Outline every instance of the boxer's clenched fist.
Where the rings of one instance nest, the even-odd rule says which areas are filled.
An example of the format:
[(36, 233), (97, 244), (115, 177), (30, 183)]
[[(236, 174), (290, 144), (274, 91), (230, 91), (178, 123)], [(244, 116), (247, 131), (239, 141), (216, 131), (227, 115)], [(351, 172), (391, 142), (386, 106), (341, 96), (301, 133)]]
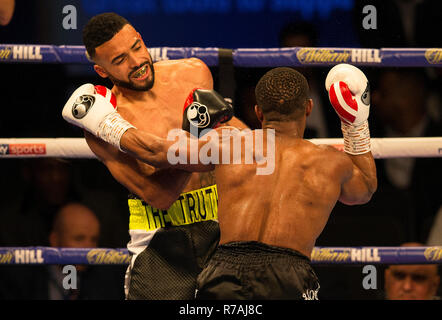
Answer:
[(341, 120), (341, 127), (344, 139), (344, 151), (350, 154), (355, 155), (367, 153), (371, 150), (369, 129), (367, 120), (369, 115), (370, 101), (369, 83), (364, 73), (356, 67), (348, 64), (338, 64), (331, 69), (326, 77), (325, 86), (328, 93), (331, 104)]
[(229, 121), (233, 116), (233, 107), (219, 94), (213, 90), (194, 89), (189, 95), (184, 104), (182, 129), (187, 131), (194, 135), (199, 137), (203, 130), (217, 127), (221, 123)]
[(350, 124), (357, 126), (361, 124), (368, 119), (370, 104), (370, 100), (369, 83), (364, 73), (356, 67), (348, 64), (338, 64), (329, 71), (325, 82), (326, 90), (328, 91), (331, 104), (341, 119), (342, 120)]

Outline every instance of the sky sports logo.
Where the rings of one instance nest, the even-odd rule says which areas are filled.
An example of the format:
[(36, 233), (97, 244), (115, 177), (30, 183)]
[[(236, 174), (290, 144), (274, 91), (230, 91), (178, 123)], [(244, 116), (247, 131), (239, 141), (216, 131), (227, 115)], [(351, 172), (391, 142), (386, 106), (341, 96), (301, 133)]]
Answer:
[(44, 144), (0, 144), (0, 155), (41, 155), (46, 154), (46, 145)]

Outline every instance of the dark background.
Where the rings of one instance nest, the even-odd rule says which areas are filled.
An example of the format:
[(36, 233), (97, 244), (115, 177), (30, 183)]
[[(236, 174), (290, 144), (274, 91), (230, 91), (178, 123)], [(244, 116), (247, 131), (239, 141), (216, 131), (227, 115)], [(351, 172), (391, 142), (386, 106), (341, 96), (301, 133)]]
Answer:
[[(17, 0), (14, 16), (10, 24), (0, 28), (0, 43), (72, 45), (82, 45), (81, 30), (88, 19), (97, 13), (113, 11), (125, 16), (142, 35), (147, 45), (153, 47), (167, 46), (172, 47), (190, 46), (232, 48), (261, 48), (280, 47), (279, 33), (287, 23), (305, 21), (317, 31), (314, 46), (379, 48), (384, 47), (441, 47), (440, 33), (442, 17), (440, 1), (421, 1), (405, 19), (399, 13), (396, 1), (369, 1), (377, 7), (378, 30), (363, 30), (362, 25), (362, 7), (369, 2), (353, 0), (342, 1), (212, 0), (133, 0), (86, 1)], [(50, 227), (52, 215), (60, 203), (48, 204), (44, 192), (54, 194), (58, 188), (56, 177), (46, 183), (52, 186), (44, 190), (37, 184), (36, 175), (54, 171), (54, 165), (68, 176), (64, 200), (80, 200), (92, 207), (102, 221), (101, 247), (125, 247), (128, 240), (128, 216), (126, 200), (127, 190), (116, 182), (101, 163), (95, 160), (73, 160), (51, 165), (39, 160), (14, 160), (0, 159), (0, 246), (47, 245), (46, 234)], [(412, 240), (426, 243), (428, 234), (441, 203), (441, 159), (417, 159), (412, 165), (410, 181), (406, 187), (398, 187), (387, 177), (385, 160), (377, 160), (379, 187), (371, 202), (363, 206), (351, 207), (338, 204), (332, 213), (328, 224), (316, 245), (323, 246), (395, 246)], [(1, 64), (0, 90), (1, 96), (0, 137), (82, 137), (82, 132), (66, 123), (61, 116), (61, 108), (74, 89), (86, 81), (111, 86), (95, 74), (91, 65)], [(321, 283), (320, 299), (374, 299), (382, 296), (382, 270), (378, 267), (379, 277), (378, 290), (366, 291), (362, 289), (362, 267), (316, 267)], [(421, 99), (425, 114), (430, 120), (418, 134), (422, 136), (441, 136), (441, 70), (436, 68), (406, 69), (422, 83), (426, 98), (430, 97), (428, 104)], [(234, 98), (235, 114), (252, 127), (257, 124), (250, 111), (253, 106), (253, 86), (268, 69), (236, 68), (235, 73), (236, 89)], [(327, 133), (324, 137), (340, 137), (339, 121), (327, 105), (327, 98), (320, 88), (317, 103), (322, 104)], [(372, 101), (372, 112), (370, 118), (371, 137), (386, 137), (390, 125), (383, 117), (379, 106)], [(77, 30), (64, 30), (62, 9), (67, 3), (77, 8)], [(300, 68), (312, 84), (316, 78), (321, 87), (329, 68), (317, 68), (312, 69)], [(361, 68), (367, 73), (374, 91), (379, 90), (384, 70), (380, 68)], [(412, 35), (408, 37), (404, 22), (413, 18)], [(218, 69), (213, 67), (215, 86), (219, 86)], [(320, 137), (313, 129), (305, 133), (307, 138)], [(401, 132), (399, 136), (417, 136), (409, 132)]]

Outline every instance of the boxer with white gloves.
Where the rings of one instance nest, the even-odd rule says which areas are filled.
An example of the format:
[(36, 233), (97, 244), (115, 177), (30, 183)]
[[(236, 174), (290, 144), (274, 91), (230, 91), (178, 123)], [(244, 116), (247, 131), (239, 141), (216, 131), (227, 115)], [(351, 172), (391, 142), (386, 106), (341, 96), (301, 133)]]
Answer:
[(102, 86), (95, 86), (89, 83), (81, 86), (75, 90), (63, 108), (62, 115), (65, 120), (89, 132), (121, 150), (120, 145), (121, 136), (130, 128), (136, 128), (121, 117), (121, 116), (116, 110), (116, 98), (110, 90)]
[[(85, 84), (76, 89), (63, 108), (62, 115), (66, 121), (86, 130), (122, 151), (120, 144), (121, 138), (126, 131), (131, 128), (136, 128), (122, 117), (117, 111), (116, 100), (115, 95), (107, 88), (103, 86), (89, 84)], [(182, 128), (187, 131), (197, 136), (207, 132), (202, 130), (213, 128), (230, 120), (233, 116), (233, 107), (226, 101), (215, 90), (205, 90), (196, 88), (192, 90), (185, 102), (183, 116), (183, 121)]]
[(353, 155), (363, 154), (370, 151), (370, 136), (368, 122), (367, 120), (369, 115), (370, 101), (369, 83), (364, 73), (356, 67), (348, 64), (338, 64), (331, 69), (326, 77), (325, 86), (328, 92), (330, 101), (333, 107), (341, 120), (341, 129), (343, 133), (344, 141), (344, 151)]
[[(204, 62), (196, 58), (169, 60), (154, 62), (142, 36), (125, 18), (113, 13), (103, 13), (91, 18), (83, 28), (83, 42), (88, 56), (96, 73), (112, 83), (112, 90), (87, 84), (79, 88), (66, 104), (63, 115), (67, 121), (83, 128), (86, 141), (91, 150), (106, 167), (115, 179), (128, 190), (129, 227), (130, 241), (127, 246), (132, 257), (126, 273), (124, 288), (127, 299), (160, 299), (164, 300), (193, 299), (195, 295), (196, 277), (217, 244), (219, 236), (216, 180), (212, 171), (192, 173), (172, 168), (162, 169), (154, 167), (136, 158), (121, 145), (121, 138), (132, 132), (136, 135), (143, 132), (165, 139), (170, 131), (182, 128), (183, 114), (183, 103), (192, 89), (197, 88), (212, 90), (213, 80), (210, 70)], [(242, 129), (246, 126), (237, 119), (233, 117), (229, 123)]]

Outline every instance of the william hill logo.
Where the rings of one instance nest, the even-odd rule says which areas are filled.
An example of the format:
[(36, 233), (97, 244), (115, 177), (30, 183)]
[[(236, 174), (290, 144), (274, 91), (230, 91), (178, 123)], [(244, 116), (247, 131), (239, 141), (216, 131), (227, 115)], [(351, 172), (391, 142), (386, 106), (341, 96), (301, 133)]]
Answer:
[(18, 250), (14, 250), (14, 256), (16, 265), (17, 264), (40, 264), (44, 263), (43, 252), (41, 249), (16, 249)]
[(301, 48), (296, 55), (299, 61), (304, 64), (315, 63), (322, 63), (326, 64), (331, 63), (381, 63), (380, 50), (378, 49), (338, 49), (316, 48)]
[(425, 248), (424, 255), (427, 261), (431, 261), (438, 262), (442, 261), (442, 247), (430, 247), (426, 249)]
[(167, 55), (167, 48), (149, 48), (149, 52), (154, 62), (155, 61), (169, 60), (169, 59)]
[(0, 264), (9, 264), (13, 262), (13, 256), (14, 258), (13, 252), (9, 251), (5, 251), (7, 252), (0, 252)]
[(0, 60), (8, 60), (12, 55), (12, 49), (8, 47), (3, 47), (5, 48), (0, 49)]
[(356, 262), (380, 262), (381, 260), (380, 256), (379, 255), (378, 248), (369, 248), (353, 249), (352, 247), (351, 252), (351, 261)]
[(123, 253), (115, 250), (109, 249), (91, 249), (87, 254), (87, 260), (89, 264), (126, 264), (130, 263), (131, 258), (129, 254)]
[(349, 62), (350, 56), (351, 54), (349, 50), (345, 50), (340, 52), (332, 49), (327, 49), (305, 48), (301, 48), (296, 55), (299, 61), (304, 64), (313, 63), (330, 63), (328, 62), (340, 63)]
[(335, 250), (331, 248), (314, 248), (311, 255), (311, 259), (312, 261), (321, 262), (345, 262), (349, 260), (350, 254), (349, 252)]
[(379, 255), (378, 248), (352, 248), (344, 249), (322, 248), (314, 248), (311, 256), (311, 260), (317, 262), (339, 262), (343, 263), (350, 262), (380, 262), (381, 258)]
[(438, 64), (442, 63), (442, 49), (438, 48), (434, 49), (427, 49), (425, 53), (425, 57), (427, 61), (431, 64)]
[(44, 59), (40, 51), (41, 47), (32, 45), (10, 45), (0, 48), (0, 60), (23, 60), (40, 61)]

